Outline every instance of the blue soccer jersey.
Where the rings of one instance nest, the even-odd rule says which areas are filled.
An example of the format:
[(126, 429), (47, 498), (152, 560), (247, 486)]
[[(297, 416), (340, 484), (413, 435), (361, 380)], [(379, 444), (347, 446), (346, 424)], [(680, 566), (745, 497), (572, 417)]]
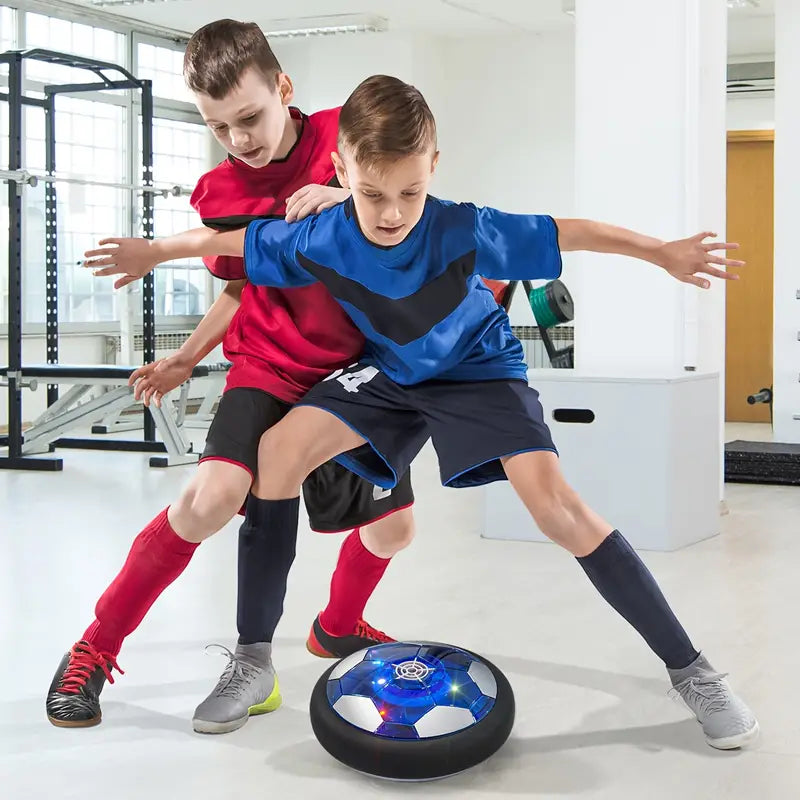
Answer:
[(324, 284), (365, 336), (367, 343), (363, 361), (374, 365), (398, 384), (409, 385), (432, 379), (463, 381), (526, 378), (522, 346), (512, 333), (507, 314), (498, 304), (479, 276), (500, 279), (551, 279), (560, 276), (561, 264), (556, 225), (550, 216), (508, 214), (494, 209), (427, 198), (422, 218), (402, 243), (388, 249), (373, 244), (362, 235), (350, 200), (292, 225), (280, 220), (257, 220), (246, 228), (245, 263), (248, 277), (253, 284), (283, 287), (305, 286), (318, 281)]

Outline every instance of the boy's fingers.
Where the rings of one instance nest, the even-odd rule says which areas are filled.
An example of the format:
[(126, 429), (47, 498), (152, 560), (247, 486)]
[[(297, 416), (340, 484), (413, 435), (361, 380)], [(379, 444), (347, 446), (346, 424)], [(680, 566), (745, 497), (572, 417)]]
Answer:
[(710, 282), (706, 279), (696, 276), (687, 276), (683, 278), (683, 282), (691, 284), (703, 289), (708, 289), (710, 286)]
[(99, 248), (91, 250), (85, 251), (84, 256), (86, 259), (99, 256), (113, 256), (117, 253), (117, 249), (107, 248)]
[(113, 275), (121, 274), (125, 274), (124, 269), (112, 263), (112, 265), (99, 269), (95, 269), (92, 274), (96, 277), (105, 277)]
[(729, 259), (718, 256), (706, 256), (706, 262), (709, 263), (732, 267), (741, 267), (745, 266), (746, 262), (741, 260)]
[(732, 250), (737, 249), (740, 247), (739, 243), (723, 242), (714, 242), (710, 243), (705, 243), (701, 246), (708, 252), (716, 250)]
[(739, 276), (734, 273), (731, 273), (708, 266), (704, 271), (706, 274), (722, 279), (729, 280), (733, 280), (738, 279)]
[(115, 281), (114, 286), (115, 289), (119, 289), (131, 283), (133, 283), (140, 279), (136, 276), (125, 275), (125, 276)]
[(297, 202), (301, 199), (307, 194), (311, 187), (307, 186), (299, 189), (295, 192), (288, 198), (286, 202), (287, 208), (291, 205)]

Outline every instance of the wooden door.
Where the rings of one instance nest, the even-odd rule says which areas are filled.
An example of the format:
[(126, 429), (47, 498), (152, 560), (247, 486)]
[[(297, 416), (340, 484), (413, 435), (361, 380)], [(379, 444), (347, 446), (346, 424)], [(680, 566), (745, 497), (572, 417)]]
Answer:
[(747, 396), (772, 385), (773, 311), (773, 162), (774, 136), (773, 131), (729, 132), (727, 150), (727, 240), (740, 243), (740, 250), (730, 254), (746, 261), (747, 265), (739, 271), (741, 279), (727, 284), (726, 314), (726, 421), (769, 422), (769, 407), (765, 404), (747, 405)]

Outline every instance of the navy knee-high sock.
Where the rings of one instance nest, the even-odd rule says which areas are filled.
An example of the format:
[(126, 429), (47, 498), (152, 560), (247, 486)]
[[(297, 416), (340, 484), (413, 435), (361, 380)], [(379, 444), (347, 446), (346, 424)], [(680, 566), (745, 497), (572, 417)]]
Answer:
[(653, 576), (621, 533), (615, 530), (591, 554), (577, 559), (596, 588), (609, 604), (636, 629), (669, 669), (680, 669), (689, 665), (699, 655), (669, 606)]
[(288, 575), (295, 556), (299, 508), (299, 497), (275, 501), (259, 499), (251, 494), (247, 500), (245, 519), (240, 528), (238, 543), (238, 583), (237, 624), (240, 644), (250, 644), (258, 642), (271, 642), (275, 629), (282, 614)]

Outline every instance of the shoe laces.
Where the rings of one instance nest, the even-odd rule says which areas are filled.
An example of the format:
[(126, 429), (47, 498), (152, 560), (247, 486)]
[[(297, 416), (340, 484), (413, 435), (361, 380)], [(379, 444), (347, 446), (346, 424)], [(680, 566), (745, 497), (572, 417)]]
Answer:
[(219, 697), (238, 697), (261, 672), (261, 668), (238, 658), (229, 648), (218, 644), (206, 646), (206, 652), (210, 653), (210, 648), (220, 648), (216, 655), (224, 655), (228, 658), (228, 662), (214, 690), (214, 694)]
[(699, 702), (699, 710), (704, 713), (711, 713), (723, 710), (728, 707), (730, 700), (730, 690), (723, 681), (729, 673), (708, 673), (701, 676), (690, 676), (674, 686), (674, 691), (685, 698), (691, 693), (696, 696)]
[(114, 679), (111, 674), (111, 668), (116, 669), (120, 674), (124, 674), (111, 654), (99, 651), (90, 643), (82, 640), (76, 643), (71, 649), (68, 665), (61, 679), (58, 689), (58, 693), (71, 694), (79, 694), (98, 666), (102, 670), (109, 683), (114, 684)]
[(356, 637), (370, 639), (382, 643), (388, 643), (396, 641), (384, 632), (377, 629), (370, 625), (363, 619), (359, 619), (356, 626)]

